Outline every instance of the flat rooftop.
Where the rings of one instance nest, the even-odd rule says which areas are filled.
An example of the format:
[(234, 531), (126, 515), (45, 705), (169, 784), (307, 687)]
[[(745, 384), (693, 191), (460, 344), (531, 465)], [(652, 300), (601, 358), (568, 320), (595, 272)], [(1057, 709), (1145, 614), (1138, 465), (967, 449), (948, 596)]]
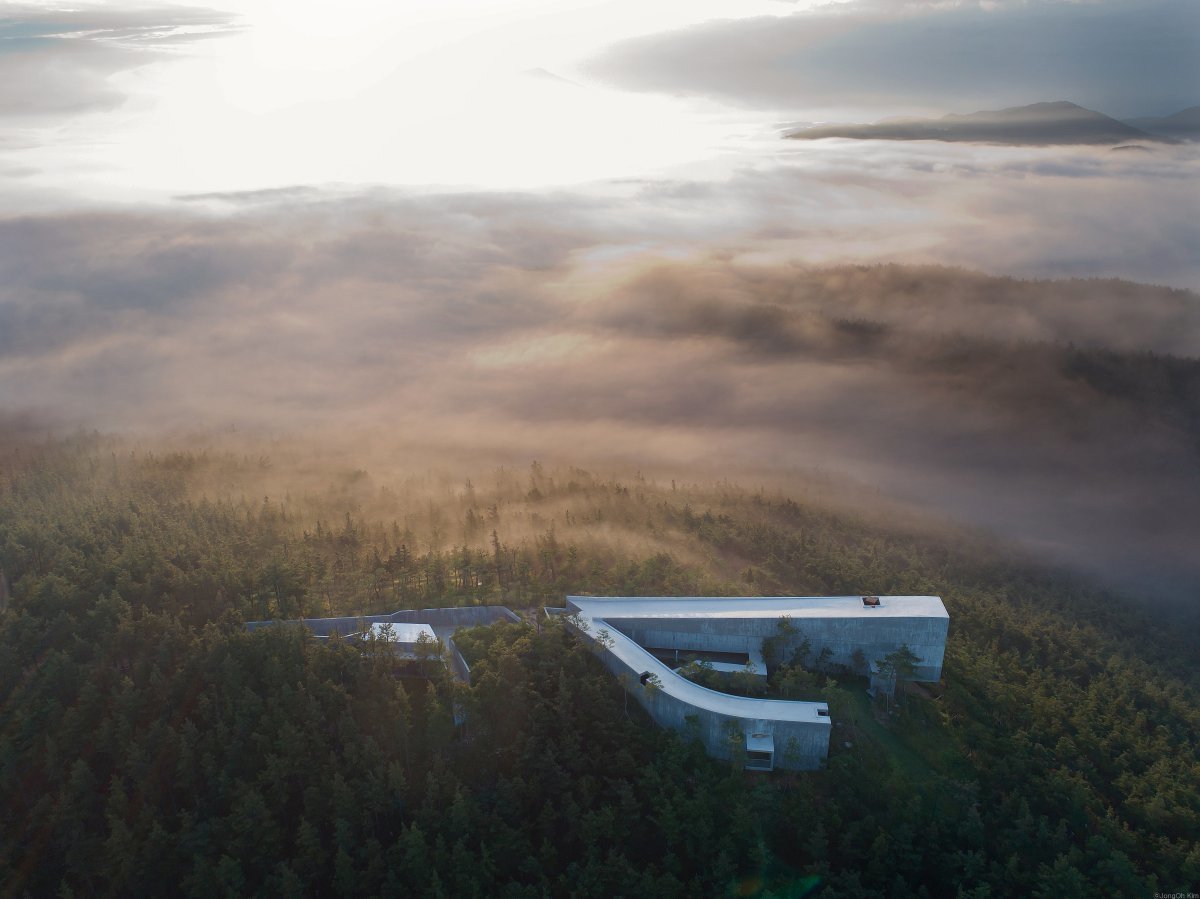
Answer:
[(892, 617), (949, 619), (940, 596), (878, 596), (879, 605), (866, 606), (862, 595), (817, 597), (611, 597), (567, 596), (568, 604), (578, 609), (585, 617), (618, 620), (628, 618), (657, 618), (670, 619), (693, 618), (777, 618), (788, 616), (795, 619), (814, 618), (869, 618)]
[(416, 644), (423, 635), (430, 641), (435, 641), (437, 637), (429, 624), (417, 623), (389, 622), (378, 622), (372, 624), (368, 630), (363, 635), (371, 634), (377, 639), (387, 639), (392, 642)]

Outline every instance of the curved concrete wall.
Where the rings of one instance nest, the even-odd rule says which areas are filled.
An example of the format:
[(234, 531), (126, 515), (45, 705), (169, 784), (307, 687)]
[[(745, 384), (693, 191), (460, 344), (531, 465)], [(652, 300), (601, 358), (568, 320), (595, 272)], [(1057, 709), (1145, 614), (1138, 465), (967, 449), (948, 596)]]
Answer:
[[(774, 767), (798, 770), (817, 770), (828, 754), (831, 724), (825, 703), (756, 699), (711, 691), (683, 678), (602, 619), (587, 620), (585, 631), (568, 617), (567, 627), (591, 644), (604, 664), (659, 725), (700, 738), (710, 755), (719, 758), (731, 758), (735, 747), (730, 741), (731, 734), (743, 747), (747, 733), (770, 733), (774, 741)], [(643, 686), (638, 679), (647, 670), (659, 679), (659, 686)], [(608, 631), (608, 641), (601, 640), (601, 631)]]

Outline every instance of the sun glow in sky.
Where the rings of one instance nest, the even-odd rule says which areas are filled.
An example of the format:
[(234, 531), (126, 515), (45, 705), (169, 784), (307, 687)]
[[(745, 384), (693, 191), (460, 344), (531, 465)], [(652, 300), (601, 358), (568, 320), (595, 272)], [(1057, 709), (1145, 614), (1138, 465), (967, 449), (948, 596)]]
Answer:
[(126, 98), (116, 107), (89, 113), (42, 134), (30, 154), (55, 186), (99, 200), (151, 199), (172, 194), (253, 190), (298, 184), (367, 183), (413, 186), (527, 188), (647, 175), (721, 154), (723, 142), (746, 128), (737, 111), (714, 103), (619, 90), (578, 72), (578, 65), (616, 40), (712, 19), (778, 14), (792, 9), (766, 0), (710, 0), (669, 3), (508, 0), (409, 0), (403, 2), (296, 0), (223, 4), (237, 15), (235, 31), (186, 44), (168, 54), (147, 55), (145, 63), (111, 75), (108, 82)]
[(125, 6), (117, 2), (9, 6), (0, 0), (0, 187), (8, 211), (169, 201), (176, 197), (305, 186), (350, 193), (376, 185), (419, 190), (536, 190), (629, 180), (710, 182), (778, 164), (835, 163), (841, 153), (826, 146), (780, 147), (780, 123), (801, 121), (868, 121), (888, 115), (945, 113), (1055, 99), (1092, 100), (1094, 108), (1131, 114), (1169, 114), (1191, 102), (1192, 49), (1186, 0), (1149, 0), (1159, 12), (1134, 18), (1117, 0), (1075, 2), (928, 2), (721, 0), (227, 0), (209, 8), (181, 2)]

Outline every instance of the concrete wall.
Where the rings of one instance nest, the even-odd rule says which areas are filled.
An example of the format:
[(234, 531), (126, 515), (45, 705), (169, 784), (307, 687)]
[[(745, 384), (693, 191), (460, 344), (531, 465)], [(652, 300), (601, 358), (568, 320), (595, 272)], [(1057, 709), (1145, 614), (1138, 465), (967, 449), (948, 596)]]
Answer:
[(471, 674), (469, 665), (452, 639), (448, 637), (445, 641), (448, 652), (448, 662), (453, 676), (462, 683), (471, 684)]
[(568, 627), (596, 651), (601, 660), (658, 725), (699, 738), (710, 755), (724, 760), (733, 756), (728, 731), (735, 729), (744, 748), (746, 733), (766, 732), (773, 735), (775, 748), (774, 767), (797, 770), (813, 770), (819, 768), (828, 754), (831, 722), (795, 722), (744, 718), (713, 712), (676, 699), (663, 689), (643, 686), (638, 681), (641, 670), (635, 670), (610, 651), (599, 646), (589, 634), (582, 633), (568, 620)]
[[(785, 659), (807, 638), (810, 644), (810, 663), (825, 646), (833, 652), (830, 662), (852, 667), (854, 650), (860, 649), (869, 663), (907, 644), (920, 659), (915, 674), (916, 681), (940, 681), (948, 623), (946, 618), (884, 616), (863, 617), (795, 618), (790, 621), (797, 633), (782, 645)], [(608, 625), (617, 629), (641, 645), (665, 648), (744, 652), (750, 649), (761, 649), (763, 640), (781, 634), (776, 618), (721, 618), (683, 618), (666, 620), (659, 618), (634, 618), (608, 619)]]
[(435, 629), (465, 627), (493, 624), (502, 621), (517, 623), (521, 621), (520, 617), (504, 606), (470, 606), (397, 611), (385, 617), (390, 622), (421, 623), (428, 624)]
[(281, 620), (273, 620), (248, 622), (244, 625), (248, 631), (253, 632), (262, 628), (276, 626), (305, 626), (316, 636), (324, 638), (337, 634), (344, 636), (355, 633), (359, 633), (376, 623), (387, 623), (391, 618), (390, 614), (383, 615), (350, 616), (335, 618), (305, 619), (285, 621)]
[(469, 607), (405, 610), (385, 614), (328, 618), (309, 618), (296, 621), (282, 621), (276, 620), (247, 622), (245, 628), (252, 632), (260, 628), (282, 624), (301, 624), (309, 628), (316, 636), (327, 637), (336, 633), (343, 635), (361, 632), (375, 623), (422, 623), (430, 625), (440, 638), (442, 629), (452, 632), (458, 627), (488, 625), (501, 621), (519, 623), (521, 619), (505, 606), (476, 606)]

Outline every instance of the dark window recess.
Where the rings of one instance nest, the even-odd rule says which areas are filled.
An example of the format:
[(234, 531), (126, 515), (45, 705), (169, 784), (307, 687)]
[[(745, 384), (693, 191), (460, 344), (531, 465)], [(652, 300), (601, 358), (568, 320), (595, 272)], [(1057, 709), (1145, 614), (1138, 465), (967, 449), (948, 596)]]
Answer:
[(643, 671), (639, 677), (639, 683), (645, 686), (651, 676), (651, 671)]
[(817, 714), (824, 717), (829, 717), (830, 713), (828, 709), (818, 709)]
[(706, 650), (671, 649), (648, 647), (644, 647), (656, 658), (674, 668), (694, 660), (703, 660), (711, 662), (727, 662), (739, 665), (746, 665), (750, 660), (748, 653), (712, 651)]
[(747, 753), (747, 760), (755, 760), (770, 761), (772, 757), (772, 752), (763, 751), (749, 750)]
[(864, 607), (876, 607), (880, 606), (880, 600), (878, 596), (864, 596), (862, 599)]

